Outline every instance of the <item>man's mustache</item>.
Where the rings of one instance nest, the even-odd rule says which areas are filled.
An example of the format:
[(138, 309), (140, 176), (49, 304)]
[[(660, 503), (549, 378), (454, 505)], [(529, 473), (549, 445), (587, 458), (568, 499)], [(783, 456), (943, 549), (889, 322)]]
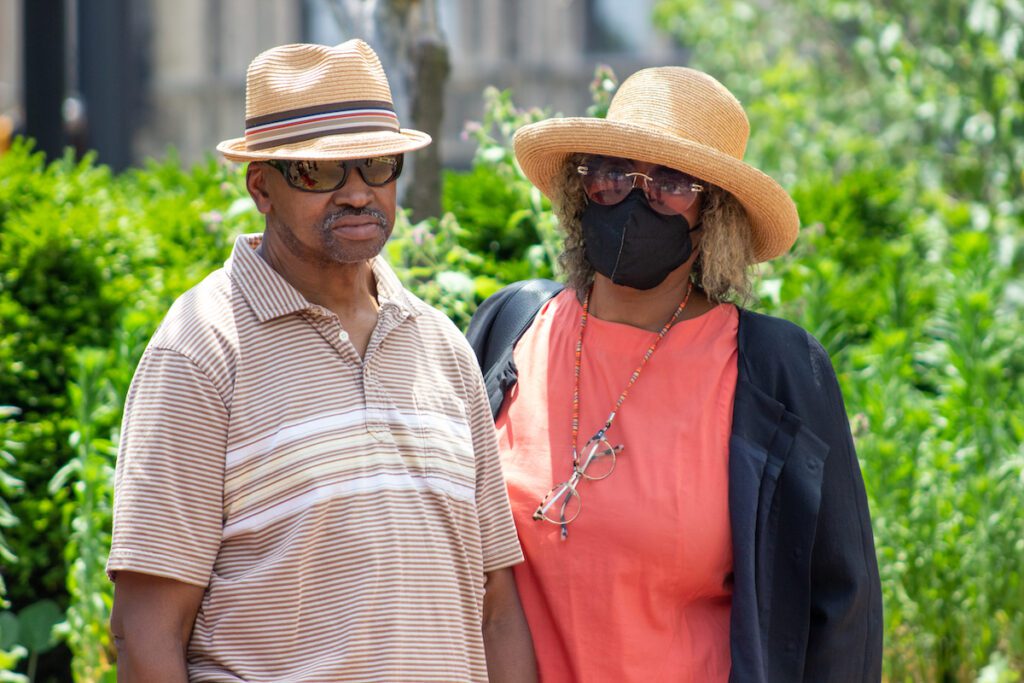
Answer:
[(383, 211), (372, 207), (364, 207), (360, 208), (348, 206), (339, 209), (329, 214), (325, 219), (322, 225), (324, 231), (329, 231), (333, 223), (342, 218), (348, 216), (371, 216), (379, 223), (382, 228), (387, 227), (387, 218)]

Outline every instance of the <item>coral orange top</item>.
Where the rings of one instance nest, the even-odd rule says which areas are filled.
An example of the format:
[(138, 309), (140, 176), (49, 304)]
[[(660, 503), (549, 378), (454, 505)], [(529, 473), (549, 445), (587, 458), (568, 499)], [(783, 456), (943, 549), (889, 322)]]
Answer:
[[(737, 373), (737, 308), (723, 304), (694, 319), (678, 322), (663, 339), (626, 399), (606, 439), (613, 444), (623, 444), (614, 472), (604, 480), (582, 482), (578, 488), (584, 507), (562, 541), (558, 525), (531, 519), (540, 501), (553, 485), (565, 481), (571, 472), (571, 432), (574, 352), (582, 309), (573, 291), (565, 290), (545, 305), (514, 351), (520, 378), (497, 420), (503, 467), (526, 562), (515, 567), (517, 584), (531, 630), (543, 681), (674, 681), (727, 682), (730, 670), (729, 630), (732, 558), (728, 498), (728, 446)], [(584, 334), (580, 386), (580, 447), (602, 425), (656, 333), (591, 317)]]

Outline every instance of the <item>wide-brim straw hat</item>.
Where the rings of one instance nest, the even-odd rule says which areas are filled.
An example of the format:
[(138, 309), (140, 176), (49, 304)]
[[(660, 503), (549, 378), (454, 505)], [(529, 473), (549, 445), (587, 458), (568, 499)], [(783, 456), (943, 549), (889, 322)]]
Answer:
[(749, 122), (739, 101), (718, 81), (703, 72), (683, 67), (661, 67), (639, 70), (621, 84), (611, 103), (606, 118), (575, 117), (550, 119), (521, 127), (514, 136), (513, 144), (517, 160), (528, 179), (550, 199), (560, 184), (566, 161), (576, 153), (614, 156), (654, 163), (676, 169), (731, 192), (745, 209), (752, 227), (752, 242), (755, 262), (767, 261), (786, 252), (796, 240), (799, 226), (798, 210), (787, 192), (772, 178), (743, 161), (749, 134)]
[(427, 146), (432, 138), (424, 132), (401, 128), (393, 104), (389, 83), (376, 53), (364, 41), (353, 39), (333, 47), (311, 44), (294, 44), (275, 47), (260, 54), (252, 62), (247, 71), (245, 136), (222, 141), (217, 148), (228, 160), (237, 161), (326, 159), (331, 160), (355, 159), (408, 152)]

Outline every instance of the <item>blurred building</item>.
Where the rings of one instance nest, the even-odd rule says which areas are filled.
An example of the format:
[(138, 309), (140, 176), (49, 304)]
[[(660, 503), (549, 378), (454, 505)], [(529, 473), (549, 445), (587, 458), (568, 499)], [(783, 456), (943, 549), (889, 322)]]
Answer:
[[(118, 167), (152, 156), (161, 157), (173, 146), (187, 163), (203, 158), (219, 140), (240, 134), (243, 125), (245, 71), (251, 58), (268, 47), (289, 42), (337, 43), (348, 37), (328, 3), (359, 4), (360, 0), (0, 0), (0, 116), (5, 114), (24, 130), (26, 79), (32, 77), (35, 60), (26, 61), (26, 15), (50, 3), (67, 17), (64, 86), (67, 142), (98, 149), (102, 160)], [(588, 86), (597, 63), (609, 63), (621, 77), (642, 66), (681, 62), (677, 49), (651, 26), (652, 0), (437, 0), (437, 19), (450, 51), (451, 71), (445, 96), (445, 118), (442, 151), (445, 165), (465, 166), (471, 157), (473, 145), (459, 138), (465, 122), (482, 116), (482, 91), (488, 84), (513, 90), (517, 105), (542, 107), (568, 115), (580, 115), (590, 103)], [(408, 124), (408, 112), (398, 111)]]
[[(0, 133), (8, 135), (12, 132), (21, 109), (20, 102), (21, 95), (20, 80), (21, 63), (20, 16), (20, 8), (15, 0), (0, 0), (0, 125), (3, 129)], [(0, 146), (4, 146), (5, 140), (0, 140)]]

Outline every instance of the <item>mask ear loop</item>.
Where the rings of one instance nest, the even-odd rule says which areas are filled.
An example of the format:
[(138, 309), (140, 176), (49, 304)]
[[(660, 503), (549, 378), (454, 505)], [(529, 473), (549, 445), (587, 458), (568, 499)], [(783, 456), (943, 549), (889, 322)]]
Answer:
[[(689, 276), (689, 281), (702, 293), (704, 289), (700, 281), (700, 276), (702, 268), (701, 262), (703, 255), (702, 245), (698, 243), (694, 246), (691, 239), (692, 251), (691, 257), (692, 261)], [(688, 234), (691, 234), (699, 229), (703, 228), (703, 220), (698, 220), (694, 227), (689, 229)]]

